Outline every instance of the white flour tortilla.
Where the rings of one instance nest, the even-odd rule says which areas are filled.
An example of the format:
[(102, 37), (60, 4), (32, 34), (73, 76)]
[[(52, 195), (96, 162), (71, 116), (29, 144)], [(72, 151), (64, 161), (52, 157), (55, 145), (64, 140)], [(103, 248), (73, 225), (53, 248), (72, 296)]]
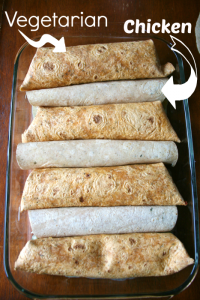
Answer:
[(140, 163), (156, 163), (160, 162), (172, 164), (173, 166), (176, 164), (178, 157), (178, 151), (175, 143), (170, 141), (136, 141), (114, 140), (72, 140), (68, 141), (33, 142), (32, 143), (18, 144), (16, 152), (17, 161), (21, 169), (31, 169), (53, 167), (85, 167), (108, 166), (113, 166)]
[(55, 88), (35, 90), (26, 92), (27, 98), (31, 105), (36, 106), (76, 106), (83, 105), (81, 106), (92, 105), (98, 105), (116, 103), (148, 102), (151, 101), (163, 101), (165, 98), (161, 91), (162, 87), (164, 86), (168, 79), (167, 77), (163, 79), (137, 80), (117, 81), (94, 83)]
[(138, 232), (158, 232), (171, 231), (174, 227), (176, 223), (178, 215), (177, 206), (171, 206), (162, 207), (158, 206), (148, 206), (144, 207), (136, 206), (123, 206), (119, 207), (83, 207), (61, 208), (42, 209), (29, 211), (29, 217), (33, 234), (39, 238), (46, 237), (53, 237), (76, 236), (94, 234), (112, 234)]

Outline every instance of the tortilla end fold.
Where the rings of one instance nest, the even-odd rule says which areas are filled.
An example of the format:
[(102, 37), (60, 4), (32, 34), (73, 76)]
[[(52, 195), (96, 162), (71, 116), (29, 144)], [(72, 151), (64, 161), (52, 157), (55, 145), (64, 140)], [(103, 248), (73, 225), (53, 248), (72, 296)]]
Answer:
[(174, 156), (174, 160), (171, 165), (172, 165), (173, 168), (175, 166), (177, 162), (179, 157), (178, 148), (175, 142), (173, 144), (174, 148), (174, 152), (175, 152)]
[(164, 272), (168, 275), (175, 273), (194, 263), (194, 259), (189, 257), (185, 249), (183, 244), (179, 241), (179, 243), (172, 246), (170, 250), (168, 259), (168, 263), (165, 267)]
[(170, 63), (169, 62), (167, 63), (166, 64), (162, 66), (162, 70), (165, 77), (166, 77), (172, 74), (175, 70), (174, 66)]

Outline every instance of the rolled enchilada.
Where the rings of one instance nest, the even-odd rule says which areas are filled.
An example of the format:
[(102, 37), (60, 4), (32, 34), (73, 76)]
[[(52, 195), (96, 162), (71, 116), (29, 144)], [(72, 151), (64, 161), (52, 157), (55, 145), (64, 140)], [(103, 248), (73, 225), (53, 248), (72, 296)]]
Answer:
[(56, 167), (60, 168), (81, 167), (115, 166), (119, 166), (131, 164), (157, 163), (162, 162), (175, 165), (178, 159), (178, 152), (176, 144), (170, 141), (137, 141), (115, 140), (97, 140), (79, 140), (61, 141), (39, 142), (35, 142), (20, 144), (18, 144), (16, 152), (17, 161), (21, 169), (30, 169), (43, 168)]
[(39, 209), (46, 208), (84, 206), (102, 206), (153, 205), (186, 205), (180, 194), (166, 168), (161, 162), (157, 164), (136, 165), (113, 167), (81, 168), (58, 168), (36, 169), (30, 173), (25, 184), (21, 202), (21, 210)]
[(148, 40), (144, 41), (101, 44), (66, 47), (66, 52), (58, 53), (53, 52), (54, 48), (38, 48), (29, 68), (28, 72), (21, 86), (22, 91), (66, 86), (76, 84), (103, 81), (144, 78), (154, 78), (165, 77), (172, 73), (175, 70), (171, 62), (161, 66), (159, 62), (154, 44), (152, 40)]
[(157, 141), (166, 140), (180, 142), (167, 117), (160, 101), (155, 102), (134, 103), (122, 104), (113, 104), (94, 106), (60, 107), (46, 107), (38, 108), (36, 116), (29, 127), (22, 136), (22, 143), (32, 142), (53, 141), (75, 139), (112, 139), (119, 140), (123, 139), (134, 140), (153, 140)]
[(130, 233), (132, 234), (110, 235), (94, 235), (77, 237), (57, 238), (44, 238), (29, 241), (22, 250), (15, 264), (15, 269), (30, 272), (43, 274), (83, 277), (119, 279), (120, 278), (127, 278), (149, 276), (161, 276), (173, 274), (194, 263), (193, 259), (189, 257), (182, 243), (171, 233)]
[(145, 102), (154, 101), (163, 101), (165, 97), (161, 92), (162, 88), (165, 84), (169, 78), (163, 78), (161, 79), (139, 80), (115, 81), (91, 83), (85, 84), (62, 87), (29, 91), (26, 92), (26, 95), (31, 105), (36, 106), (77, 106), (96, 105), (120, 103)]
[(30, 210), (28, 213), (33, 235), (39, 238), (44, 237), (55, 237), (78, 236), (93, 234), (114, 234), (140, 232), (162, 232), (171, 231), (175, 226), (178, 216), (177, 206), (124, 206), (119, 207), (81, 207), (59, 208), (42, 209)]

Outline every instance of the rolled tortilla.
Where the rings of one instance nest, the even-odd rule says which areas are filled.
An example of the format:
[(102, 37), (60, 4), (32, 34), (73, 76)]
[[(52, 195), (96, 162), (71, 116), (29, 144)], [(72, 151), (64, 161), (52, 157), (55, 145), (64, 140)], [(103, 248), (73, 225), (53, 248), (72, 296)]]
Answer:
[(165, 77), (172, 73), (175, 70), (172, 64), (168, 63), (163, 66), (160, 66), (153, 40), (145, 40), (147, 41), (128, 42), (90, 45), (86, 45), (67, 47), (66, 52), (60, 53), (53, 52), (54, 48), (38, 48), (29, 68), (28, 72), (20, 89), (23, 91), (72, 85), (72, 84), (76, 84), (92, 82), (117, 80), (124, 79), (149, 78), (156, 78)]
[(34, 119), (37, 113), (39, 107), (37, 106), (32, 106), (32, 118)]
[(152, 101), (163, 101), (165, 97), (161, 91), (162, 87), (164, 86), (168, 79), (167, 77), (162, 79), (140, 80), (115, 81), (96, 83), (90, 83), (86, 84), (63, 87), (56, 88), (35, 90), (26, 92), (27, 97), (30, 104), (34, 106), (55, 106), (59, 107), (64, 106), (76, 106), (99, 105), (117, 103), (147, 102)]
[(31, 169), (53, 167), (63, 168), (72, 167), (86, 167), (109, 166), (116, 166), (140, 163), (153, 163), (162, 162), (172, 164), (173, 166), (176, 164), (178, 157), (178, 151), (175, 143), (168, 141), (139, 141), (105, 140), (78, 140), (74, 141), (69, 141), (34, 142), (31, 143), (18, 144), (16, 152), (17, 161), (21, 169)]
[(21, 203), (21, 211), (26, 210), (59, 207), (84, 206), (106, 206), (147, 205), (186, 205), (180, 194), (166, 168), (162, 162), (157, 164), (136, 165), (113, 167), (81, 168), (59, 168), (37, 169), (33, 170), (29, 175), (26, 181), (23, 192)]
[(163, 207), (157, 206), (144, 207), (136, 206), (122, 206), (120, 207), (82, 207), (60, 208), (42, 209), (29, 211), (29, 218), (33, 234), (38, 238), (47, 237), (54, 237), (77, 236), (93, 234), (113, 234), (137, 232), (160, 232), (169, 231), (173, 229), (176, 223), (178, 215), (177, 206), (167, 206)]
[(178, 142), (180, 142), (167, 117), (160, 101), (154, 102), (135, 103), (121, 104), (113, 104), (93, 106), (61, 107), (43, 107), (38, 109), (37, 114), (32, 123), (22, 136), (22, 142), (25, 143), (29, 142), (52, 141), (75, 139), (110, 139), (149, 140), (172, 140)]
[(132, 234), (110, 235), (94, 235), (77, 237), (57, 238), (47, 238), (32, 240), (28, 242), (21, 252), (15, 264), (15, 269), (29, 272), (33, 272), (41, 274), (59, 275), (68, 276), (117, 279), (124, 278), (155, 276), (161, 276), (173, 274), (194, 263), (193, 259), (189, 257), (182, 243), (171, 233), (130, 233)]

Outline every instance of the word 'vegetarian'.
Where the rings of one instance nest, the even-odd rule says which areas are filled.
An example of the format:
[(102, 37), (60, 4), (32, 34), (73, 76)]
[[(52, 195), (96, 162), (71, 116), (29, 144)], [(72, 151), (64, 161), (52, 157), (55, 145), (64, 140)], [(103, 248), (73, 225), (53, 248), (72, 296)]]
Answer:
[(5, 11), (5, 14), (8, 21), (10, 27), (12, 27), (13, 26), (15, 21), (19, 27), (24, 27), (28, 25), (32, 27), (31, 31), (37, 31), (39, 28), (40, 24), (44, 27), (48, 27), (52, 26), (56, 28), (57, 24), (61, 27), (73, 27), (75, 23), (79, 23), (81, 27), (87, 26), (88, 27), (100, 27), (100, 26), (102, 22), (105, 27), (107, 27), (107, 17), (103, 16), (88, 16), (84, 17), (82, 11), (80, 16), (62, 16), (58, 17), (55, 12), (54, 12), (52, 17), (47, 16), (43, 16), (40, 20), (40, 16), (32, 16), (28, 19), (24, 16), (18, 16), (17, 18), (17, 10), (14, 15), (11, 19), (8, 15), (7, 11)]

